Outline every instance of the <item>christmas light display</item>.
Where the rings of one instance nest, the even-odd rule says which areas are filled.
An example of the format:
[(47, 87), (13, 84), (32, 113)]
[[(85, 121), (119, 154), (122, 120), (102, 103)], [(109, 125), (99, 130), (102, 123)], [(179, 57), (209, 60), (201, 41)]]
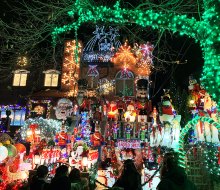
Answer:
[(24, 67), (22, 66), (26, 66), (28, 61), (26, 56), (19, 56), (18, 59), (17, 63), (18, 65)]
[(192, 119), (192, 120), (188, 122), (186, 126), (182, 129), (179, 140), (179, 165), (183, 167), (185, 167), (185, 153), (186, 155), (184, 148), (184, 139), (188, 132), (191, 128), (194, 129), (200, 119), (201, 122), (206, 122), (210, 124), (215, 126), (218, 130), (220, 133), (220, 123), (215, 122), (212, 118), (208, 117), (204, 117), (196, 116), (196, 117)]
[(127, 68), (131, 69), (132, 65), (135, 65), (137, 61), (134, 55), (131, 50), (131, 47), (129, 46), (127, 40), (118, 50), (114, 56), (111, 60), (114, 64), (121, 65), (125, 68)]
[(56, 134), (60, 131), (62, 123), (61, 121), (50, 119), (43, 119), (41, 116), (40, 118), (36, 118), (32, 119), (32, 118), (27, 119), (21, 129), (21, 134), (24, 139), (27, 137), (27, 132), (29, 128), (29, 126), (33, 124), (37, 124), (39, 126), (41, 137), (44, 138), (53, 139)]
[(78, 87), (77, 83), (79, 78), (79, 66), (81, 49), (82, 47), (80, 43), (78, 44), (79, 43), (75, 40), (71, 40), (73, 41), (67, 41), (65, 45), (64, 54), (64, 59), (62, 68), (61, 87), (63, 91), (69, 91), (68, 96), (76, 96), (78, 91)]
[(210, 143), (207, 142), (203, 144), (202, 147), (204, 151), (204, 156), (205, 166), (208, 171), (212, 176), (215, 180), (219, 180), (220, 176), (220, 144)]
[[(31, 112), (33, 111), (36, 112), (37, 116), (41, 116), (41, 118), (44, 114), (45, 111), (46, 113), (46, 118), (49, 118), (50, 114), (51, 102), (51, 100), (36, 100), (30, 99), (28, 102), (28, 110), (29, 116), (31, 116)], [(36, 107), (40, 106), (41, 107), (40, 110)], [(46, 109), (44, 110), (41, 109)], [(42, 112), (43, 110), (43, 114)]]
[(151, 70), (153, 67), (153, 57), (152, 53), (155, 47), (148, 42), (145, 44), (140, 44), (142, 45), (135, 44), (133, 50), (136, 57), (137, 62), (136, 65), (137, 69), (136, 74), (139, 76), (145, 76), (145, 77), (150, 75), (151, 71)]
[(156, 12), (152, 10), (141, 10), (137, 9), (131, 10), (126, 9), (119, 6), (119, 1), (117, 1), (113, 8), (108, 7), (104, 6), (92, 6), (89, 2), (85, 3), (79, 0), (77, 0), (74, 6), (74, 10), (68, 12), (69, 16), (78, 15), (78, 20), (70, 24), (65, 25), (62, 27), (56, 27), (52, 33), (53, 42), (55, 45), (56, 41), (57, 35), (69, 31), (73, 29), (77, 31), (81, 24), (89, 21), (98, 22), (96, 21), (109, 22), (113, 22), (117, 24), (130, 23), (135, 23), (143, 27), (149, 26), (155, 29), (163, 28), (172, 31), (173, 33), (177, 32), (181, 35), (186, 35), (193, 38), (197, 41), (200, 41), (200, 45), (204, 53), (204, 60), (203, 75), (201, 79), (204, 86), (207, 90), (213, 97), (213, 98), (219, 105), (220, 101), (220, 53), (218, 49), (220, 41), (220, 35), (219, 31), (220, 27), (220, 20), (219, 1), (213, 0), (209, 0), (203, 1), (204, 5), (204, 11), (201, 20), (197, 20), (193, 17), (188, 19), (187, 15), (180, 15), (172, 13), (165, 14), (161, 12)]
[(104, 78), (103, 79), (99, 79), (98, 84), (98, 92), (103, 95), (108, 95), (109, 93), (114, 91), (115, 87), (115, 81), (113, 80), (109, 81), (108, 79)]
[(100, 26), (96, 26), (96, 28), (94, 32), (93, 33), (94, 35), (88, 42), (85, 46), (83, 50), (82, 57), (82, 61), (90, 64), (93, 63), (97, 63), (95, 64), (101, 63), (100, 66), (103, 66), (105, 62), (109, 62), (115, 53), (115, 52), (121, 45), (120, 41), (116, 39), (119, 35), (120, 36), (118, 32), (118, 28), (114, 28), (110, 26), (109, 25), (109, 30), (106, 30), (104, 26), (98, 27)]

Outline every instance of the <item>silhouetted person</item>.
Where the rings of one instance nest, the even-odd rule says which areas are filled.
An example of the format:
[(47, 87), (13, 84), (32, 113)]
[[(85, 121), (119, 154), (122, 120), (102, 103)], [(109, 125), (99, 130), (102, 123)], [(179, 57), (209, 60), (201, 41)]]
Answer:
[(30, 190), (47, 190), (49, 186), (49, 185), (46, 181), (47, 173), (48, 175), (48, 170), (47, 166), (41, 165), (37, 168), (37, 171), (35, 177), (34, 175), (30, 184)]
[(76, 168), (75, 168), (73, 169), (72, 170), (69, 175), (69, 179), (71, 184), (71, 190), (87, 190), (89, 189), (88, 184), (88, 180), (85, 178), (81, 178), (80, 172), (81, 171)]
[(179, 167), (177, 163), (177, 159), (173, 153), (168, 153), (164, 155), (163, 164), (160, 172), (161, 178), (161, 180), (157, 187), (157, 190), (196, 190), (196, 188), (194, 184), (189, 180), (188, 180), (185, 172), (183, 168)]
[(124, 162), (123, 170), (121, 175), (114, 185), (113, 187), (120, 187), (125, 189), (123, 190), (142, 190), (141, 181), (141, 174), (138, 172), (134, 163), (132, 160), (129, 159)]
[(68, 176), (67, 178), (68, 172), (68, 167), (66, 165), (62, 165), (60, 166), (56, 169), (56, 173), (54, 177), (51, 182), (49, 189), (52, 190), (71, 190), (71, 186)]

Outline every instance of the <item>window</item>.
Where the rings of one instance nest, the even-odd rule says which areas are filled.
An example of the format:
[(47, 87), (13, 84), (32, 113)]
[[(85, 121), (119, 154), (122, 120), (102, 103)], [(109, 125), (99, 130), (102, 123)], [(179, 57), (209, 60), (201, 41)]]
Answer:
[(13, 86), (26, 86), (27, 76), (27, 74), (30, 72), (26, 70), (17, 70), (13, 72), (14, 74), (13, 82)]
[(127, 69), (123, 69), (121, 70), (117, 73), (115, 79), (116, 77), (116, 96), (134, 96), (134, 74), (130, 71)]
[(49, 70), (42, 72), (45, 73), (45, 77), (44, 84), (45, 87), (57, 87), (58, 85), (58, 80), (60, 72), (56, 70)]

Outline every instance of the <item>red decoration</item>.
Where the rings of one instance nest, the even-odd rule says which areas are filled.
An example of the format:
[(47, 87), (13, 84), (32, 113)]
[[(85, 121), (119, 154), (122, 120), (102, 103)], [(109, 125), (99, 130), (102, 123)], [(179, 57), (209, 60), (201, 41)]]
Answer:
[(14, 145), (16, 148), (18, 153), (24, 153), (26, 151), (26, 147), (22, 144), (20, 143), (18, 143)]
[(66, 146), (66, 145), (68, 141), (68, 134), (64, 131), (62, 131), (56, 135), (56, 140), (58, 145), (61, 146)]
[(101, 146), (101, 145), (104, 140), (104, 139), (100, 132), (99, 131), (95, 131), (95, 133), (91, 135), (91, 136), (90, 140), (93, 146), (96, 147)]

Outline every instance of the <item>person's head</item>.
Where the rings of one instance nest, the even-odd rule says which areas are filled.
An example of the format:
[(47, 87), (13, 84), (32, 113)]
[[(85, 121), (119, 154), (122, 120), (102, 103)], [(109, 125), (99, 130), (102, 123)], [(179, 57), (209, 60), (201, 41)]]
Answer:
[(175, 154), (176, 153), (170, 152), (168, 153), (166, 153), (163, 158), (163, 163), (161, 169), (161, 176), (162, 176), (167, 172), (177, 168), (178, 166), (177, 162), (177, 158)]
[(133, 161), (134, 160), (128, 159), (124, 161), (124, 173), (137, 172), (137, 170)]
[(67, 176), (68, 172), (68, 167), (66, 165), (63, 165), (59, 166), (56, 170), (56, 174), (55, 175), (56, 177), (63, 176)]
[(72, 170), (69, 175), (69, 178), (72, 183), (72, 181), (76, 181), (80, 180), (80, 170), (76, 168), (72, 169)]
[(48, 167), (43, 165), (40, 165), (37, 169), (37, 173), (36, 173), (38, 178), (45, 178), (47, 176), (48, 172)]

